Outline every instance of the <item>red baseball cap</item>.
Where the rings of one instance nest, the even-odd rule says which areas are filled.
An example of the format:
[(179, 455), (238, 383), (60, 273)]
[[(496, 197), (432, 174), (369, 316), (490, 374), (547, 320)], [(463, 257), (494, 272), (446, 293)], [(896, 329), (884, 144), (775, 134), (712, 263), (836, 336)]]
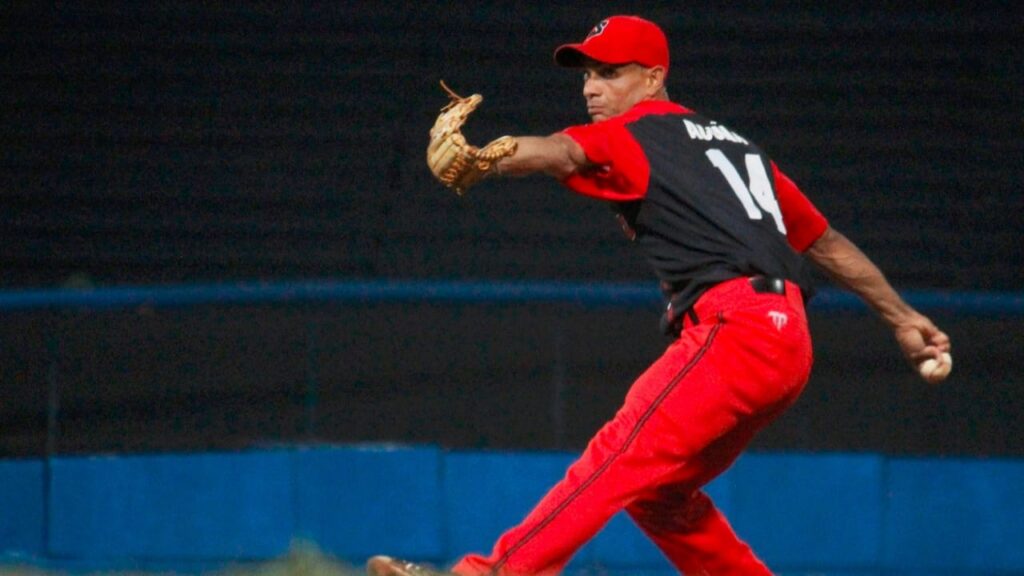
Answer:
[(669, 50), (666, 35), (657, 24), (637, 16), (617, 15), (605, 19), (592, 28), (583, 42), (561, 45), (554, 52), (555, 62), (560, 66), (573, 68), (582, 66), (585, 57), (607, 64), (616, 64), (637, 63), (647, 67), (662, 66), (668, 71), (669, 64)]

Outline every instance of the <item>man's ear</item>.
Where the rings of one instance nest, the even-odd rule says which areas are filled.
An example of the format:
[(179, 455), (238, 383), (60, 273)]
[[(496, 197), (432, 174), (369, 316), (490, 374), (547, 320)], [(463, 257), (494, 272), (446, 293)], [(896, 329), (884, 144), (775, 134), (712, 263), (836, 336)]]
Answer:
[(647, 69), (647, 77), (646, 82), (649, 95), (653, 96), (659, 93), (664, 86), (666, 72), (664, 67), (659, 65)]

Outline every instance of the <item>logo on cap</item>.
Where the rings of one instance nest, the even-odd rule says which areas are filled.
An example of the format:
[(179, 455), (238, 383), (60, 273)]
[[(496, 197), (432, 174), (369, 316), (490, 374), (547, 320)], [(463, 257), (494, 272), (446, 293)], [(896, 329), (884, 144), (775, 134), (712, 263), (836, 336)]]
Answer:
[(591, 30), (586, 37), (584, 41), (588, 40), (593, 37), (599, 35), (603, 33), (608, 24), (608, 18), (600, 22), (595, 26)]

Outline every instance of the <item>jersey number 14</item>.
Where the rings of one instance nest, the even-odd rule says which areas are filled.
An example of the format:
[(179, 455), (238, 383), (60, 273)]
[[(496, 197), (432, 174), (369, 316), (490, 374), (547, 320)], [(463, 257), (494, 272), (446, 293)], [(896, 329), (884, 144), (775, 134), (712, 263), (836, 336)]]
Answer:
[(745, 154), (745, 160), (746, 168), (749, 175), (749, 186), (743, 179), (734, 165), (721, 150), (716, 148), (707, 150), (706, 155), (714, 166), (721, 172), (744, 208), (748, 217), (752, 220), (761, 220), (763, 216), (762, 211), (766, 212), (771, 215), (778, 230), (781, 234), (787, 234), (780, 209), (772, 190), (770, 180), (761, 157), (755, 154)]

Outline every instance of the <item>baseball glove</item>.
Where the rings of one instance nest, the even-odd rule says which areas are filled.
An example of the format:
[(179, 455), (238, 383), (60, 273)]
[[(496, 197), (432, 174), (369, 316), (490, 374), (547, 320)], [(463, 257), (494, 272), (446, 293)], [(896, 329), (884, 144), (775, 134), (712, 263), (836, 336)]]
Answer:
[(461, 128), (469, 116), (483, 100), (482, 95), (476, 94), (464, 98), (454, 92), (442, 81), (441, 86), (450, 96), (450, 102), (442, 108), (430, 132), (430, 140), (427, 150), (427, 165), (440, 182), (461, 195), (471, 186), (497, 170), (498, 161), (515, 153), (518, 143), (512, 136), (504, 136), (494, 140), (482, 148), (469, 145), (461, 132)]

